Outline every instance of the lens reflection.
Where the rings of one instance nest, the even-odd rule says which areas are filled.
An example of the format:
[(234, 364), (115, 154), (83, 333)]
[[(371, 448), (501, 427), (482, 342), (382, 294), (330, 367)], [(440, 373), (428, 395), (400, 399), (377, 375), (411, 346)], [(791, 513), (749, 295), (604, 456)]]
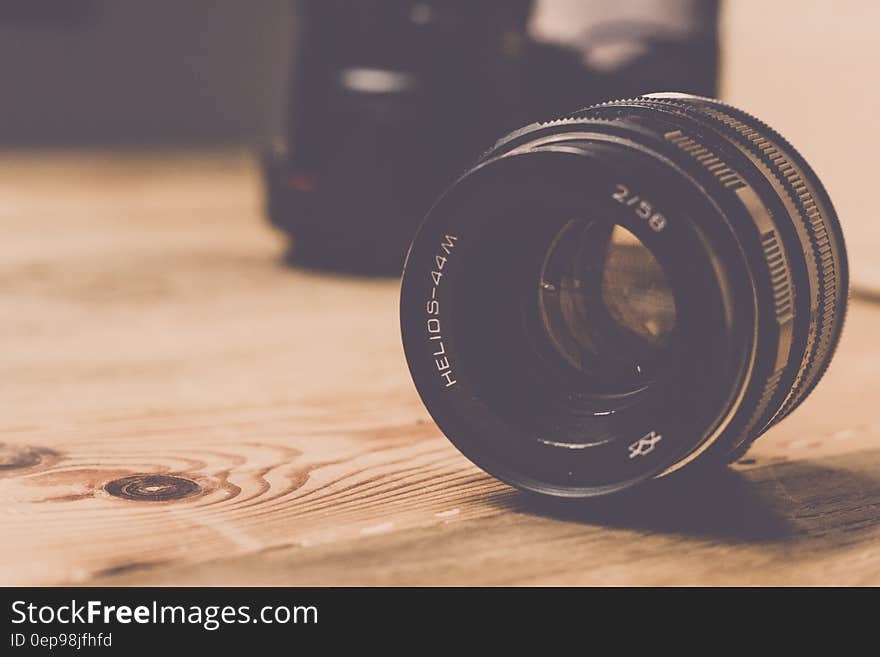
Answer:
[(662, 267), (647, 247), (631, 232), (622, 226), (593, 221), (574, 220), (567, 223), (552, 241), (543, 263), (538, 292), (540, 321), (546, 338), (555, 353), (578, 372), (589, 376), (597, 391), (612, 394), (631, 391), (650, 383), (656, 372), (660, 358), (669, 344), (676, 323), (676, 309), (673, 293)]

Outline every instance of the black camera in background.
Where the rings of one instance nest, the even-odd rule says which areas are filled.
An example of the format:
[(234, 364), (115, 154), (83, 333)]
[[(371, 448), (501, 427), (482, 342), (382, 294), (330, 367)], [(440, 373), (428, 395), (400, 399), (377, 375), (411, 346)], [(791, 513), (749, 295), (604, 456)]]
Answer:
[(531, 38), (528, 27), (535, 4), (529, 0), (364, 0), (353, 4), (344, 0), (305, 0), (296, 5), (299, 37), (291, 86), (287, 136), (266, 155), (267, 211), (272, 222), (292, 235), (291, 259), (297, 263), (347, 271), (398, 274), (416, 226), (439, 193), (500, 135), (517, 126), (604, 100), (669, 89), (715, 96), (718, 61), (717, 2), (645, 0), (622, 10), (602, 0), (580, 4), (572, 16), (581, 29), (576, 37), (552, 43)]

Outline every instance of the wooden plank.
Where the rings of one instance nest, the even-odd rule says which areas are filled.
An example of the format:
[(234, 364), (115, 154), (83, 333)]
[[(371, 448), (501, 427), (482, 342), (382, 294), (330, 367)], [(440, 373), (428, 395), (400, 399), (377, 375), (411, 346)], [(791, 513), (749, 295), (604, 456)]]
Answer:
[(855, 302), (839, 355), (826, 380), (800, 411), (770, 432), (735, 470), (694, 489), (671, 487), (647, 502), (578, 507), (536, 501), (493, 480), (461, 457), (434, 427), (412, 388), (398, 341), (396, 281), (328, 276), (282, 266), (283, 242), (261, 218), (259, 180), (251, 161), (240, 154), (82, 154), (0, 158), (0, 220), (6, 240), (0, 256), (0, 399), (0, 485), (4, 540), (0, 548), (0, 584), (138, 584), (865, 583), (880, 584), (880, 491), (876, 375), (880, 359), (873, 338), (880, 305)]

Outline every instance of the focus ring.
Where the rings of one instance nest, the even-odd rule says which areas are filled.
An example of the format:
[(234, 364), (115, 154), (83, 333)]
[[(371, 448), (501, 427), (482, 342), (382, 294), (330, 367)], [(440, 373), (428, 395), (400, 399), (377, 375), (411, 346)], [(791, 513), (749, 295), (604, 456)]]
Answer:
[[(812, 194), (797, 168), (766, 137), (742, 122), (713, 108), (700, 108), (702, 112), (726, 124), (749, 141), (760, 155), (762, 160), (781, 182), (785, 183), (791, 199), (799, 208), (799, 217), (807, 231), (812, 245), (812, 255), (817, 271), (818, 287), (816, 291), (817, 307), (817, 322), (815, 331), (811, 331), (808, 340), (806, 364), (798, 373), (790, 394), (771, 422), (775, 422), (785, 417), (803, 397), (813, 381), (818, 379), (820, 368), (816, 367), (817, 359), (824, 357), (833, 340), (837, 284), (835, 263), (825, 221)], [(773, 136), (772, 129), (762, 125)]]
[[(775, 230), (771, 229), (761, 235), (761, 246), (773, 290), (776, 321), (780, 327), (793, 320), (794, 289), (791, 282), (786, 254), (783, 246), (778, 239)], [(734, 170), (710, 150), (685, 134), (680, 129), (664, 134), (665, 139), (690, 155), (700, 164), (716, 177), (725, 187), (733, 191), (742, 190), (755, 194), (750, 185)], [(759, 435), (761, 429), (764, 424), (772, 402), (777, 394), (779, 386), (785, 372), (785, 362), (778, 365), (764, 383), (761, 393), (740, 435), (732, 447), (735, 453), (744, 444), (748, 445), (751, 441), (750, 437)]]

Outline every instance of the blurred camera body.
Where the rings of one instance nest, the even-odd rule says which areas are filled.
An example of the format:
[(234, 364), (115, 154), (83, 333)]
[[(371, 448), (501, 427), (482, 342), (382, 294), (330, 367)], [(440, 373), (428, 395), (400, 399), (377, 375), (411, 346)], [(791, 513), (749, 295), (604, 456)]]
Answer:
[[(700, 8), (706, 14), (705, 29), (670, 36), (646, 23), (605, 21), (598, 29), (586, 29), (584, 43), (541, 43), (528, 36), (531, 0), (358, 0), (305, 0), (297, 4), (300, 37), (294, 63), (287, 133), (264, 157), (268, 212), (271, 222), (292, 236), (291, 260), (304, 265), (345, 271), (398, 274), (414, 231), (438, 191), (450, 184), (496, 137), (519, 125), (601, 100), (672, 87), (705, 95), (714, 95), (717, 52), (714, 9)], [(612, 69), (599, 70), (588, 63), (591, 50), (631, 42), (631, 56)]]

